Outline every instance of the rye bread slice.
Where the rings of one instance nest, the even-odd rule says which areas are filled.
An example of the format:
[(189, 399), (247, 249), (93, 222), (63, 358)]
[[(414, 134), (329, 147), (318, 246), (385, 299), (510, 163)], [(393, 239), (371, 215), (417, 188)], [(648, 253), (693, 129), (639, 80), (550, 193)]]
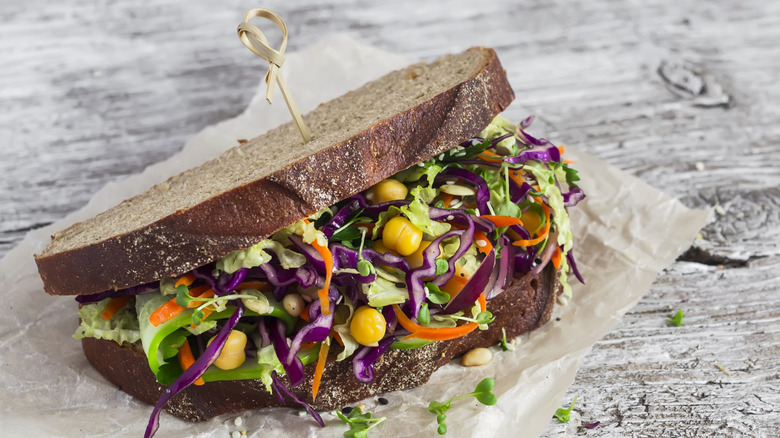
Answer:
[[(289, 389), (298, 397), (319, 410), (337, 409), (374, 395), (424, 385), (435, 370), (457, 357), (474, 348), (495, 345), (502, 337), (502, 327), (509, 339), (538, 328), (549, 320), (559, 288), (555, 271), (550, 263), (539, 275), (525, 274), (515, 276), (506, 290), (488, 302), (487, 308), (497, 319), (484, 331), (476, 330), (465, 336), (454, 340), (437, 342), (412, 350), (388, 349), (374, 366), (375, 377), (372, 383), (365, 384), (356, 380), (353, 374), (351, 358), (340, 362), (335, 361), (336, 351), (332, 351), (325, 368), (317, 399), (312, 402), (311, 393), (314, 364), (305, 367), (306, 379), (302, 384)], [(219, 415), (276, 406), (301, 407), (288, 398), (281, 404), (277, 396), (268, 393), (260, 380), (209, 382), (201, 386), (190, 386), (167, 403), (165, 410), (173, 415), (193, 421), (203, 421)], [(157, 383), (140, 346), (127, 344), (120, 345), (112, 341), (84, 338), (82, 342), (85, 355), (94, 368), (112, 383), (128, 394), (145, 403), (154, 405), (165, 388)], [(281, 380), (290, 387), (286, 376)]]
[(472, 48), (460, 54), (445, 56), (430, 64), (420, 63), (394, 72), (324, 104), (303, 117), (315, 137), (305, 145), (291, 122), (226, 152), (223, 156), (169, 179), (99, 215), (57, 233), (36, 260), (46, 293), (57, 295), (83, 295), (125, 288), (181, 274), (213, 261), (233, 251), (249, 247), (278, 230), (329, 205), (361, 191), (387, 177), (446, 150), (478, 133), (515, 98), (494, 50), (487, 48)]

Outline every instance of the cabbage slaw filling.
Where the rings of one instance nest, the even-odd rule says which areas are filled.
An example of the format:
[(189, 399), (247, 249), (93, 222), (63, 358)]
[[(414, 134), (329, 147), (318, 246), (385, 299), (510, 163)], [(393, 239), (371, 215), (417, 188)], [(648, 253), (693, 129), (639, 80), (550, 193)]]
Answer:
[[(74, 338), (91, 337), (129, 343), (140, 342), (158, 382), (169, 387), (152, 412), (146, 437), (155, 433), (161, 408), (170, 397), (192, 384), (221, 380), (260, 379), (269, 392), (292, 394), (278, 379), (285, 375), (293, 387), (304, 382), (304, 366), (324, 360), (319, 350), (325, 343), (339, 362), (351, 358), (356, 380), (370, 383), (374, 377), (373, 363), (389, 348), (408, 349), (462, 336), (476, 329), (486, 329), (493, 319), (488, 302), (504, 291), (515, 273), (538, 273), (551, 262), (557, 268), (564, 300), (570, 298), (569, 271), (582, 281), (572, 254), (573, 240), (566, 207), (574, 206), (586, 196), (577, 185), (578, 175), (562, 158), (563, 148), (524, 132), (534, 119), (530, 116), (517, 126), (498, 115), (480, 135), (390, 178), (396, 194), (380, 193), (379, 184), (287, 227), (247, 249), (237, 251), (177, 279), (168, 279), (128, 289), (78, 297), (81, 323)], [(230, 333), (240, 330), (247, 338), (242, 350), (234, 353), (245, 358), (229, 368), (220, 365)], [(322, 371), (317, 372), (312, 396), (314, 400)], [(191, 360), (181, 360), (182, 351), (191, 351)], [(123, 298), (126, 303), (110, 303)]]

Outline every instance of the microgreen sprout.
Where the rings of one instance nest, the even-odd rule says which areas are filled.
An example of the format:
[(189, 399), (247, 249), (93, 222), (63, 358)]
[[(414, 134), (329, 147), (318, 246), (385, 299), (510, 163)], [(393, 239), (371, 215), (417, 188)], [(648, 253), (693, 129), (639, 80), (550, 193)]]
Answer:
[(368, 222), (372, 221), (371, 218), (360, 216), (363, 210), (364, 209), (360, 209), (351, 215), (353, 217), (346, 221), (342, 226), (335, 230), (329, 240), (334, 241), (342, 241), (342, 242), (355, 240), (359, 237), (361, 232), (354, 224), (358, 222)]
[(422, 302), (420, 310), (417, 319), (418, 324), (424, 326), (428, 326), (430, 323), (430, 313), (428, 307), (428, 302)]
[(436, 267), (436, 271), (435, 275), (437, 276), (441, 275), (445, 273), (449, 270), (449, 265), (447, 261), (443, 259), (436, 259), (435, 262)]
[(678, 327), (682, 325), (683, 321), (683, 310), (679, 309), (676, 314), (672, 317), (667, 319), (673, 326)]
[(563, 423), (568, 423), (570, 419), (570, 414), (577, 400), (577, 396), (576, 395), (569, 408), (568, 409), (558, 408), (553, 416)]
[(463, 316), (453, 315), (449, 315), (452, 319), (459, 320), (476, 323), (481, 325), (486, 324), (492, 323), (495, 319), (492, 313), (488, 311), (482, 311), (475, 316), (477, 317), (471, 318)]
[(506, 331), (504, 327), (502, 327), (502, 338), (500, 342), (500, 344), (502, 351), (508, 351), (509, 349), (506, 336)]
[(441, 436), (447, 433), (447, 427), (445, 423), (446, 413), (452, 406), (452, 402), (470, 397), (474, 397), (482, 404), (489, 406), (497, 404), (497, 396), (492, 391), (495, 385), (495, 380), (492, 378), (487, 378), (478, 383), (474, 392), (469, 393), (453, 397), (445, 402), (433, 401), (429, 403), (428, 411), (437, 415), (437, 419), (438, 427), (437, 431)]
[(365, 241), (366, 229), (361, 227), (361, 240), (359, 249), (358, 254), (359, 261), (357, 263), (357, 270), (361, 276), (366, 277), (372, 274), (376, 273), (375, 267), (367, 260), (364, 259), (362, 254), (364, 246)]
[(425, 283), (425, 287), (427, 292), (427, 296), (428, 300), (435, 304), (445, 304), (450, 301), (450, 296), (448, 293), (441, 291), (437, 285), (433, 283)]
[(233, 294), (221, 296), (217, 296), (208, 298), (194, 297), (190, 296), (187, 286), (183, 285), (179, 285), (176, 289), (176, 303), (183, 308), (190, 307), (191, 302), (201, 303), (194, 309), (192, 316), (192, 324), (199, 325), (205, 317), (203, 310), (210, 305), (220, 302), (226, 302), (230, 300), (246, 298), (249, 299), (255, 299), (256, 297), (252, 295), (242, 294)]
[(350, 429), (344, 433), (344, 437), (367, 438), (369, 430), (387, 419), (386, 417), (376, 418), (372, 418), (372, 414), (368, 412), (364, 413), (362, 412), (360, 407), (355, 407), (346, 415), (339, 411), (336, 412), (338, 416), (342, 421), (350, 426)]

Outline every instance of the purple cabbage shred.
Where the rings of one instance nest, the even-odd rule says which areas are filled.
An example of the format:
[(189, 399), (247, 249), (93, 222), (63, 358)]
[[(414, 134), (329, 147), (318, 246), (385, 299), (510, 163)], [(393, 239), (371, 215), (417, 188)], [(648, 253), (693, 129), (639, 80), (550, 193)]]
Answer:
[(303, 406), (321, 427), (325, 427), (325, 424), (321, 417), (310, 405), (299, 398), (285, 386), (277, 376), (275, 370), (272, 374), (272, 385), (277, 392), (281, 404), (284, 403), (282, 393), (286, 394), (289, 397), (295, 402)]

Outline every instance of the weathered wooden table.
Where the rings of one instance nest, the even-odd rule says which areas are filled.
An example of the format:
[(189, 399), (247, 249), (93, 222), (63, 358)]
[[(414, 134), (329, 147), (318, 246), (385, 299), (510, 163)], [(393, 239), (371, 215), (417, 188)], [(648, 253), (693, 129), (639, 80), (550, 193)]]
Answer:
[[(780, 126), (780, 3), (757, 0), (616, 2), (612, 1), (492, 2), (368, 2), (352, 0), (290, 2), (275, 0), (251, 6), (243, 2), (147, 0), (130, 3), (63, 0), (54, 4), (33, 0), (0, 5), (0, 257), (13, 247), (28, 230), (45, 225), (82, 206), (99, 187), (174, 154), (193, 132), (242, 111), (262, 72), (257, 60), (235, 39), (235, 27), (248, 7), (261, 5), (281, 13), (290, 27), (289, 51), (310, 45), (329, 33), (340, 32), (410, 59), (427, 59), (476, 44), (496, 47), (518, 96), (508, 115), (515, 119), (536, 113), (535, 131), (587, 151), (696, 207), (716, 207), (715, 219), (681, 258), (660, 275), (646, 296), (587, 357), (566, 399), (580, 396), (576, 409), (582, 424), (601, 421), (597, 429), (551, 421), (546, 436), (779, 436), (780, 420)], [(685, 310), (685, 324), (679, 328), (670, 327), (665, 319), (680, 307)]]

